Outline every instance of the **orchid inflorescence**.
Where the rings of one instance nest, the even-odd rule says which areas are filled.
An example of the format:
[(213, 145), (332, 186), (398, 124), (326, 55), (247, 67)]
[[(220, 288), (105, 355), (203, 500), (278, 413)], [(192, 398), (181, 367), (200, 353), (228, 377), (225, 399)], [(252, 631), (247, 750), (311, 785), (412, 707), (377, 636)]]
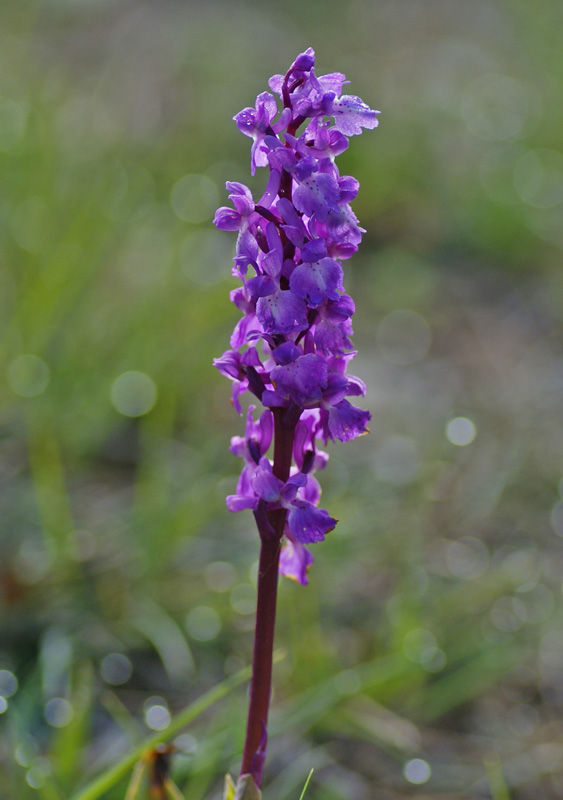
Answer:
[[(280, 556), (280, 572), (306, 585), (312, 557), (305, 545), (320, 541), (338, 522), (318, 506), (321, 488), (312, 473), (325, 467), (329, 456), (317, 447), (317, 440), (350, 440), (366, 432), (370, 414), (352, 405), (346, 398), (365, 394), (365, 383), (345, 372), (355, 353), (351, 342), (354, 301), (344, 291), (341, 261), (355, 254), (364, 232), (349, 205), (359, 190), (356, 178), (340, 175), (334, 159), (348, 147), (348, 137), (378, 126), (377, 113), (356, 96), (340, 94), (347, 79), (339, 72), (316, 77), (314, 51), (310, 48), (298, 56), (286, 74), (272, 76), (269, 88), (282, 99), (282, 113), (273, 94), (264, 91), (257, 98), (255, 108), (245, 108), (233, 118), (241, 132), (252, 138), (251, 174), (259, 167), (269, 167), (269, 180), (260, 201), (255, 202), (250, 188), (238, 182), (226, 182), (234, 208), (219, 207), (213, 222), (223, 231), (239, 231), (232, 273), (242, 280), (242, 286), (231, 291), (230, 299), (243, 314), (231, 337), (230, 348), (213, 364), (233, 382), (232, 403), (241, 414), (240, 395), (249, 390), (265, 408), (257, 421), (254, 417), (255, 405), (249, 407), (244, 437), (233, 437), (230, 450), (245, 461), (235, 493), (226, 499), (230, 512), (251, 508), (263, 526), (268, 510), (286, 509), (285, 544)], [(274, 436), (274, 409), (282, 409), (286, 426), (293, 429), (293, 463), (286, 481), (275, 475), (267, 454)]]
[[(351, 404), (347, 398), (366, 394), (363, 382), (345, 372), (354, 355), (351, 318), (355, 310), (352, 298), (344, 292), (342, 261), (356, 253), (363, 231), (349, 205), (358, 192), (359, 182), (350, 176), (340, 176), (334, 159), (348, 147), (348, 137), (378, 125), (377, 113), (356, 96), (341, 94), (346, 78), (341, 72), (316, 77), (314, 51), (310, 48), (298, 56), (285, 75), (273, 75), (268, 84), (281, 101), (281, 111), (273, 94), (261, 92), (253, 108), (246, 108), (234, 117), (240, 131), (252, 138), (251, 174), (259, 167), (269, 167), (269, 181), (257, 204), (249, 187), (235, 181), (226, 184), (234, 208), (220, 207), (213, 220), (219, 229), (238, 232), (233, 273), (243, 284), (231, 292), (231, 299), (242, 315), (232, 334), (229, 349), (213, 364), (233, 382), (232, 403), (242, 415), (240, 396), (247, 390), (259, 400), (264, 410), (256, 420), (254, 403), (248, 407), (245, 435), (232, 438), (230, 450), (244, 461), (235, 494), (226, 497), (229, 511), (253, 509), (261, 542), (258, 569), (256, 619), (248, 718), (240, 775), (236, 786), (227, 775), (224, 796), (230, 800), (259, 799), (267, 741), (267, 721), (270, 701), (278, 571), (305, 585), (313, 558), (306, 545), (323, 540), (338, 522), (319, 506), (321, 489), (313, 473), (326, 467), (328, 456), (316, 443), (336, 439), (346, 442), (366, 432), (370, 413)], [(273, 461), (267, 456), (273, 444)]]

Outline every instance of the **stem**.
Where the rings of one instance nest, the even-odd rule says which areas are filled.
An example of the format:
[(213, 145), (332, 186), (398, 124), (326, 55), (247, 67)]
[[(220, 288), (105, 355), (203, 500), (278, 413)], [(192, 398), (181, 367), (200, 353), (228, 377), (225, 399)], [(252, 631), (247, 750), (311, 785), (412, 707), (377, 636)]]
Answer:
[(281, 537), (277, 537), (262, 542), (259, 563), (257, 605), (251, 687), (246, 737), (240, 774), (252, 773), (257, 785), (261, 785), (262, 765), (251, 763), (261, 744), (264, 728), (267, 722), (271, 690), (272, 662), (277, 592), (278, 567)]
[[(265, 754), (265, 742), (263, 738), (267, 723), (271, 691), (272, 663), (276, 608), (279, 558), (287, 511), (283, 508), (268, 512), (267, 517), (271, 529), (259, 530), (261, 541), (258, 575), (256, 616), (251, 686), (246, 736), (240, 775), (251, 773), (257, 786), (261, 787), (263, 759)], [(277, 478), (286, 483), (290, 473), (295, 423), (284, 420), (286, 409), (274, 408), (274, 458), (273, 471)]]

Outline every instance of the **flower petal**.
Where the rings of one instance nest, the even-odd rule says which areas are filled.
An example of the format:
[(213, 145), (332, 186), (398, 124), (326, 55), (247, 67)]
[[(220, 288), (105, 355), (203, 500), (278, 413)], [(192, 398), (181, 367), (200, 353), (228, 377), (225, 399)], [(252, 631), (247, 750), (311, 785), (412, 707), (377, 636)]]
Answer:
[(333, 101), (331, 114), (335, 119), (335, 127), (342, 133), (347, 136), (361, 134), (363, 128), (373, 129), (378, 126), (379, 121), (376, 115), (381, 112), (373, 110), (357, 96), (343, 95)]
[(342, 268), (338, 262), (328, 257), (314, 263), (304, 263), (296, 267), (290, 278), (290, 289), (299, 297), (305, 300), (312, 307), (317, 307), (326, 299), (335, 300), (339, 298), (338, 290), (343, 290), (342, 281), (343, 274)]
[(282, 549), (280, 556), (279, 567), (279, 573), (303, 585), (308, 585), (307, 573), (313, 562), (313, 557), (308, 549), (298, 542), (294, 543), (288, 540), (286, 544)]
[(265, 458), (261, 458), (259, 464), (251, 481), (253, 488), (257, 495), (267, 502), (279, 502), (281, 491), (284, 485), (282, 481), (275, 477), (270, 462)]
[(331, 517), (326, 510), (316, 508), (312, 504), (305, 501), (297, 501), (291, 507), (288, 514), (288, 518), (287, 522), (289, 529), (298, 542), (305, 544), (324, 540), (325, 534), (332, 530), (337, 523), (337, 520)]
[(275, 334), (275, 333), (286, 334), (296, 331), (304, 330), (307, 326), (307, 308), (305, 302), (288, 290), (278, 290), (272, 294), (258, 299), (257, 306), (257, 316), (266, 333)]

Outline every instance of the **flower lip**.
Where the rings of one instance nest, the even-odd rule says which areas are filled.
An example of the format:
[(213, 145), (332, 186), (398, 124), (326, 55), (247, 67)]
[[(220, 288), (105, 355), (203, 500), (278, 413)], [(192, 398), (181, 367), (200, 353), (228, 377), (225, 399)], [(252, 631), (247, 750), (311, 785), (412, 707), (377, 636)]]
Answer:
[(311, 504), (304, 501), (294, 503), (288, 514), (288, 528), (300, 544), (305, 544), (323, 541), (326, 534), (335, 528), (337, 523), (336, 519), (331, 517), (326, 510), (316, 508)]
[(285, 365), (276, 366), (271, 372), (271, 378), (276, 384), (276, 393), (288, 400), (292, 400), (299, 406), (304, 407), (321, 399), (323, 391), (326, 387), (328, 379), (327, 365), (323, 357), (315, 354), (307, 354), (299, 357), (294, 361)]

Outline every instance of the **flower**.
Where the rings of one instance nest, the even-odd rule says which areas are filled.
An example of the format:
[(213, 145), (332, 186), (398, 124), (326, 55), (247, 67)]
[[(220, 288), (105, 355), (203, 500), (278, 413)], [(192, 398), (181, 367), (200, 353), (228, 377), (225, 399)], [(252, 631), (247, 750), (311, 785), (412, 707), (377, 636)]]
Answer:
[[(232, 512), (248, 508), (257, 509), (261, 501), (266, 504), (266, 511), (282, 508), (287, 509), (287, 529), (293, 540), (303, 544), (322, 541), (327, 533), (335, 527), (337, 520), (331, 517), (326, 510), (316, 508), (315, 504), (306, 499), (306, 492), (301, 492), (307, 485), (309, 477), (302, 472), (297, 472), (285, 483), (274, 475), (271, 464), (267, 458), (262, 457), (249, 480), (245, 464), (237, 488), (237, 494), (227, 497), (227, 506)], [(313, 489), (314, 497), (318, 493)]]
[[(351, 341), (354, 301), (345, 293), (342, 261), (355, 254), (364, 232), (350, 206), (360, 186), (354, 177), (340, 174), (335, 160), (348, 146), (349, 137), (378, 126), (378, 113), (357, 96), (341, 93), (348, 80), (339, 72), (316, 76), (314, 51), (310, 48), (299, 54), (285, 74), (271, 77), (268, 90), (258, 95), (254, 107), (247, 107), (233, 117), (239, 130), (251, 138), (251, 174), (266, 166), (270, 176), (262, 197), (256, 203), (250, 189), (241, 182), (226, 183), (232, 207), (219, 207), (213, 220), (219, 229), (238, 232), (232, 273), (243, 283), (229, 295), (242, 316), (229, 339), (231, 348), (213, 363), (233, 384), (232, 405), (242, 414), (241, 395), (249, 390), (265, 408), (257, 421), (253, 416), (256, 406), (249, 406), (244, 437), (233, 437), (230, 450), (244, 461), (236, 492), (226, 499), (231, 512), (251, 508), (266, 531), (271, 513), (285, 511), (285, 544), (280, 557), (280, 572), (305, 585), (313, 557), (305, 546), (323, 540), (337, 521), (319, 506), (321, 489), (313, 473), (325, 467), (328, 457), (316, 444), (333, 438), (345, 442), (367, 432), (370, 413), (351, 404), (347, 398), (366, 394), (362, 381), (346, 373), (355, 352)], [(274, 436), (274, 417), (286, 419), (284, 435), (290, 436), (294, 466), (285, 465), (285, 481), (267, 456)]]

